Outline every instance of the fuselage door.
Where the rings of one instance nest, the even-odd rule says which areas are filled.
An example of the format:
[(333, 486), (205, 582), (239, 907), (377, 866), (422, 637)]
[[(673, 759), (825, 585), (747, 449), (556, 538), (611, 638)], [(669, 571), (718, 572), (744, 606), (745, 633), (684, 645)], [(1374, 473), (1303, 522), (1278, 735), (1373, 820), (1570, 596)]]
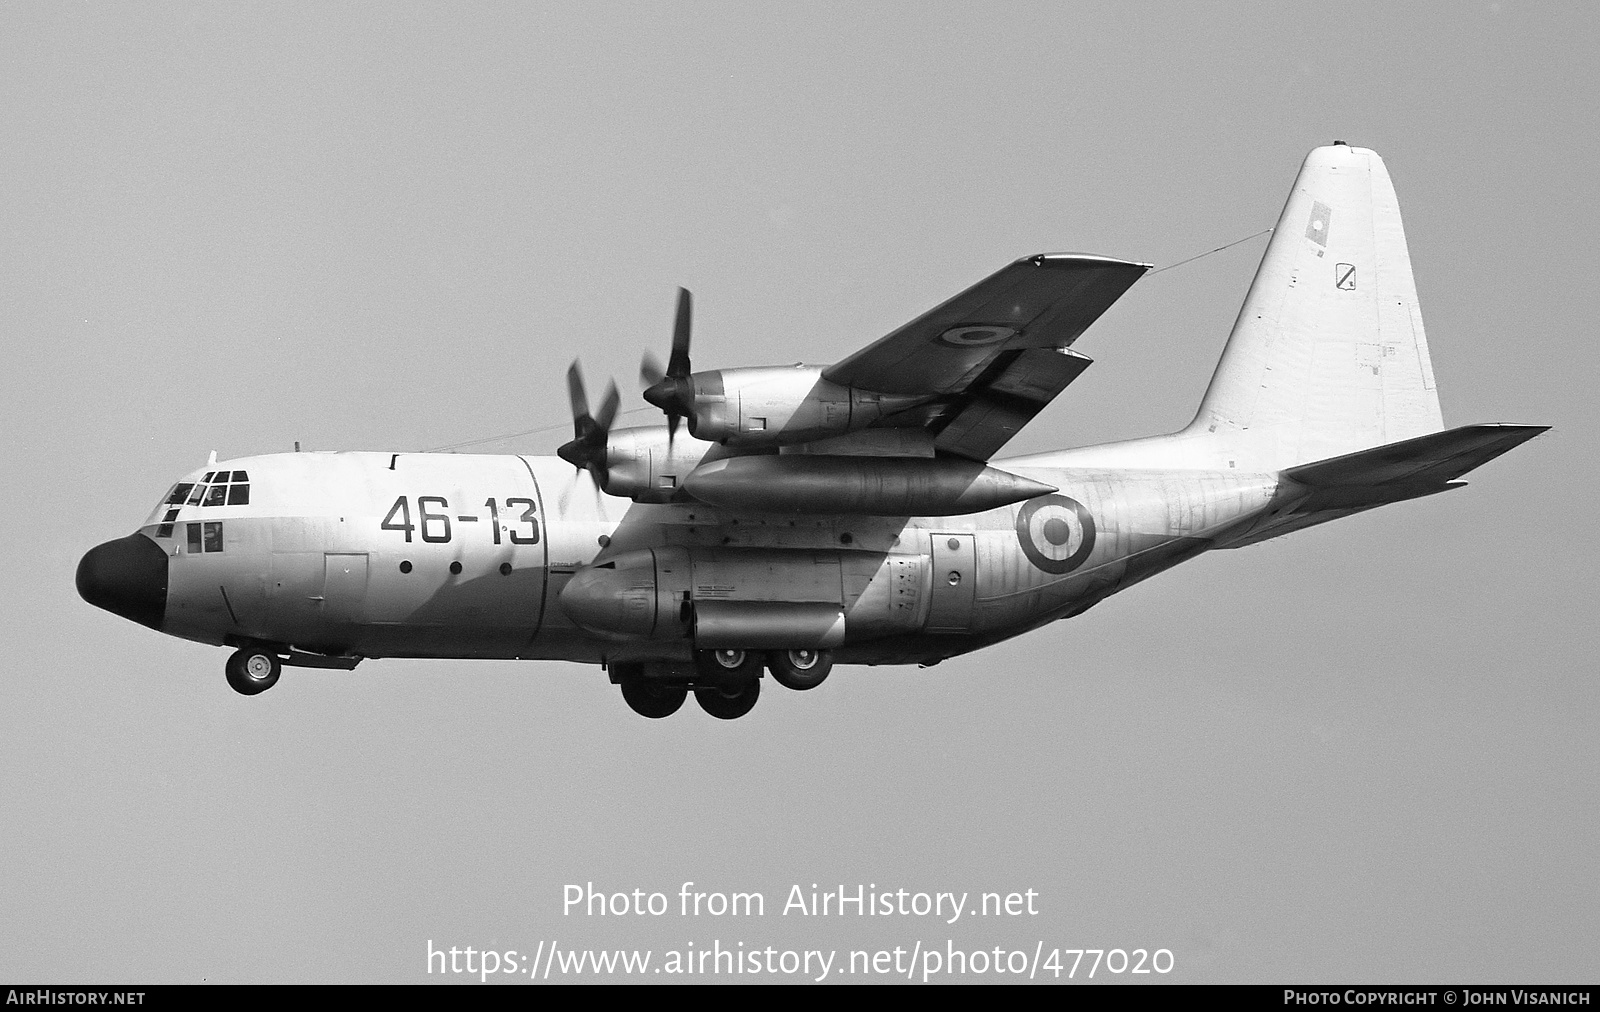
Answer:
[(966, 631), (970, 626), (976, 586), (975, 538), (972, 534), (936, 533), (931, 535), (933, 577), (930, 608), (926, 629), (930, 632)]
[(325, 570), (322, 608), (325, 621), (336, 624), (356, 622), (362, 620), (368, 581), (368, 554), (325, 553)]

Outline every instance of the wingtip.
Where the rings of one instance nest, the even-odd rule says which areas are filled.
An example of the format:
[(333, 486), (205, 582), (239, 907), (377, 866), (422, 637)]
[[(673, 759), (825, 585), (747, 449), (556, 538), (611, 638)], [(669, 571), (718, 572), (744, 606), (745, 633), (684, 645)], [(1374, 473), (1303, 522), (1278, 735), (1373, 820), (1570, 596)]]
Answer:
[(1506, 433), (1519, 435), (1524, 439), (1532, 439), (1553, 429), (1553, 425), (1543, 424), (1511, 423), (1502, 422), (1498, 423), (1485, 423), (1483, 427), (1502, 431)]
[(1023, 258), (1019, 263), (1030, 263), (1037, 267), (1065, 267), (1087, 263), (1093, 263), (1111, 266), (1138, 268), (1145, 272), (1152, 268), (1153, 264), (1126, 260), (1102, 255), (1077, 252), (1046, 252)]

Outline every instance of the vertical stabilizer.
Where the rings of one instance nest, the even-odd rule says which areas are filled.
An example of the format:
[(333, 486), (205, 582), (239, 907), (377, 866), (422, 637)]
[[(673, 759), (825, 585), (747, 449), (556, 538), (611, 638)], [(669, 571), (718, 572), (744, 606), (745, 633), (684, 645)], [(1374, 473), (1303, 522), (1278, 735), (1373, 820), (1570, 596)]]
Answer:
[(1182, 435), (1228, 449), (1226, 456), (1240, 469), (1275, 470), (1436, 432), (1444, 428), (1396, 195), (1383, 161), (1371, 150), (1337, 144), (1312, 150), (1302, 166), (1196, 418)]

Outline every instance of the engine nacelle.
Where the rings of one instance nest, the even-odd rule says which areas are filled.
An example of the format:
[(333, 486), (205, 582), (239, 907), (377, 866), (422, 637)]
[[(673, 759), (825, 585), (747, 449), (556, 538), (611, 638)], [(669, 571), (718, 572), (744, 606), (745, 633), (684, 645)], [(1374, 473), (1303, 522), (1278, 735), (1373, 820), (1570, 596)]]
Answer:
[(693, 410), (687, 413), (689, 430), (696, 438), (741, 447), (773, 446), (811, 441), (862, 429), (882, 418), (930, 400), (928, 396), (884, 394), (837, 384), (822, 378), (823, 366), (797, 365), (782, 367), (760, 367), (717, 370), (692, 374), (686, 382), (691, 385)]
[(642, 503), (666, 503), (676, 498), (687, 476), (715, 445), (682, 433), (671, 439), (665, 427), (655, 426), (612, 430), (608, 436), (606, 451), (607, 467), (603, 489), (609, 494), (629, 498)]
[(670, 547), (623, 553), (580, 570), (560, 593), (560, 604), (570, 619), (586, 631), (619, 642), (692, 640), (696, 648), (777, 649), (822, 649), (920, 628), (927, 615), (930, 590), (928, 562), (925, 556), (845, 551), (782, 549), (710, 549)]

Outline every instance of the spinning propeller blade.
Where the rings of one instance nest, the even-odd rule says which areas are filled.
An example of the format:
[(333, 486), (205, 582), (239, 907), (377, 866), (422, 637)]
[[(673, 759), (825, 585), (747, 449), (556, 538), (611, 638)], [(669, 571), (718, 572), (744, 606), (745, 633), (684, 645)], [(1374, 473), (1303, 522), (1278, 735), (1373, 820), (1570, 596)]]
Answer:
[(609, 383), (597, 418), (590, 414), (584, 384), (578, 364), (575, 360), (567, 372), (569, 395), (574, 421), (574, 438), (557, 449), (557, 455), (577, 468), (588, 470), (594, 476), (597, 486), (604, 487), (607, 473), (607, 444), (609, 431), (616, 417), (620, 403), (620, 395), (614, 383)]
[(692, 294), (680, 286), (670, 356), (667, 367), (664, 373), (653, 355), (646, 353), (641, 362), (640, 380), (647, 385), (643, 395), (646, 401), (663, 410), (668, 419), (669, 438), (675, 435), (680, 419), (692, 413), (694, 405), (694, 385), (690, 378), (691, 368), (689, 353), (692, 321)]
[(649, 388), (665, 378), (665, 373), (658, 360), (652, 353), (646, 351), (642, 356), (639, 375), (641, 388)]

